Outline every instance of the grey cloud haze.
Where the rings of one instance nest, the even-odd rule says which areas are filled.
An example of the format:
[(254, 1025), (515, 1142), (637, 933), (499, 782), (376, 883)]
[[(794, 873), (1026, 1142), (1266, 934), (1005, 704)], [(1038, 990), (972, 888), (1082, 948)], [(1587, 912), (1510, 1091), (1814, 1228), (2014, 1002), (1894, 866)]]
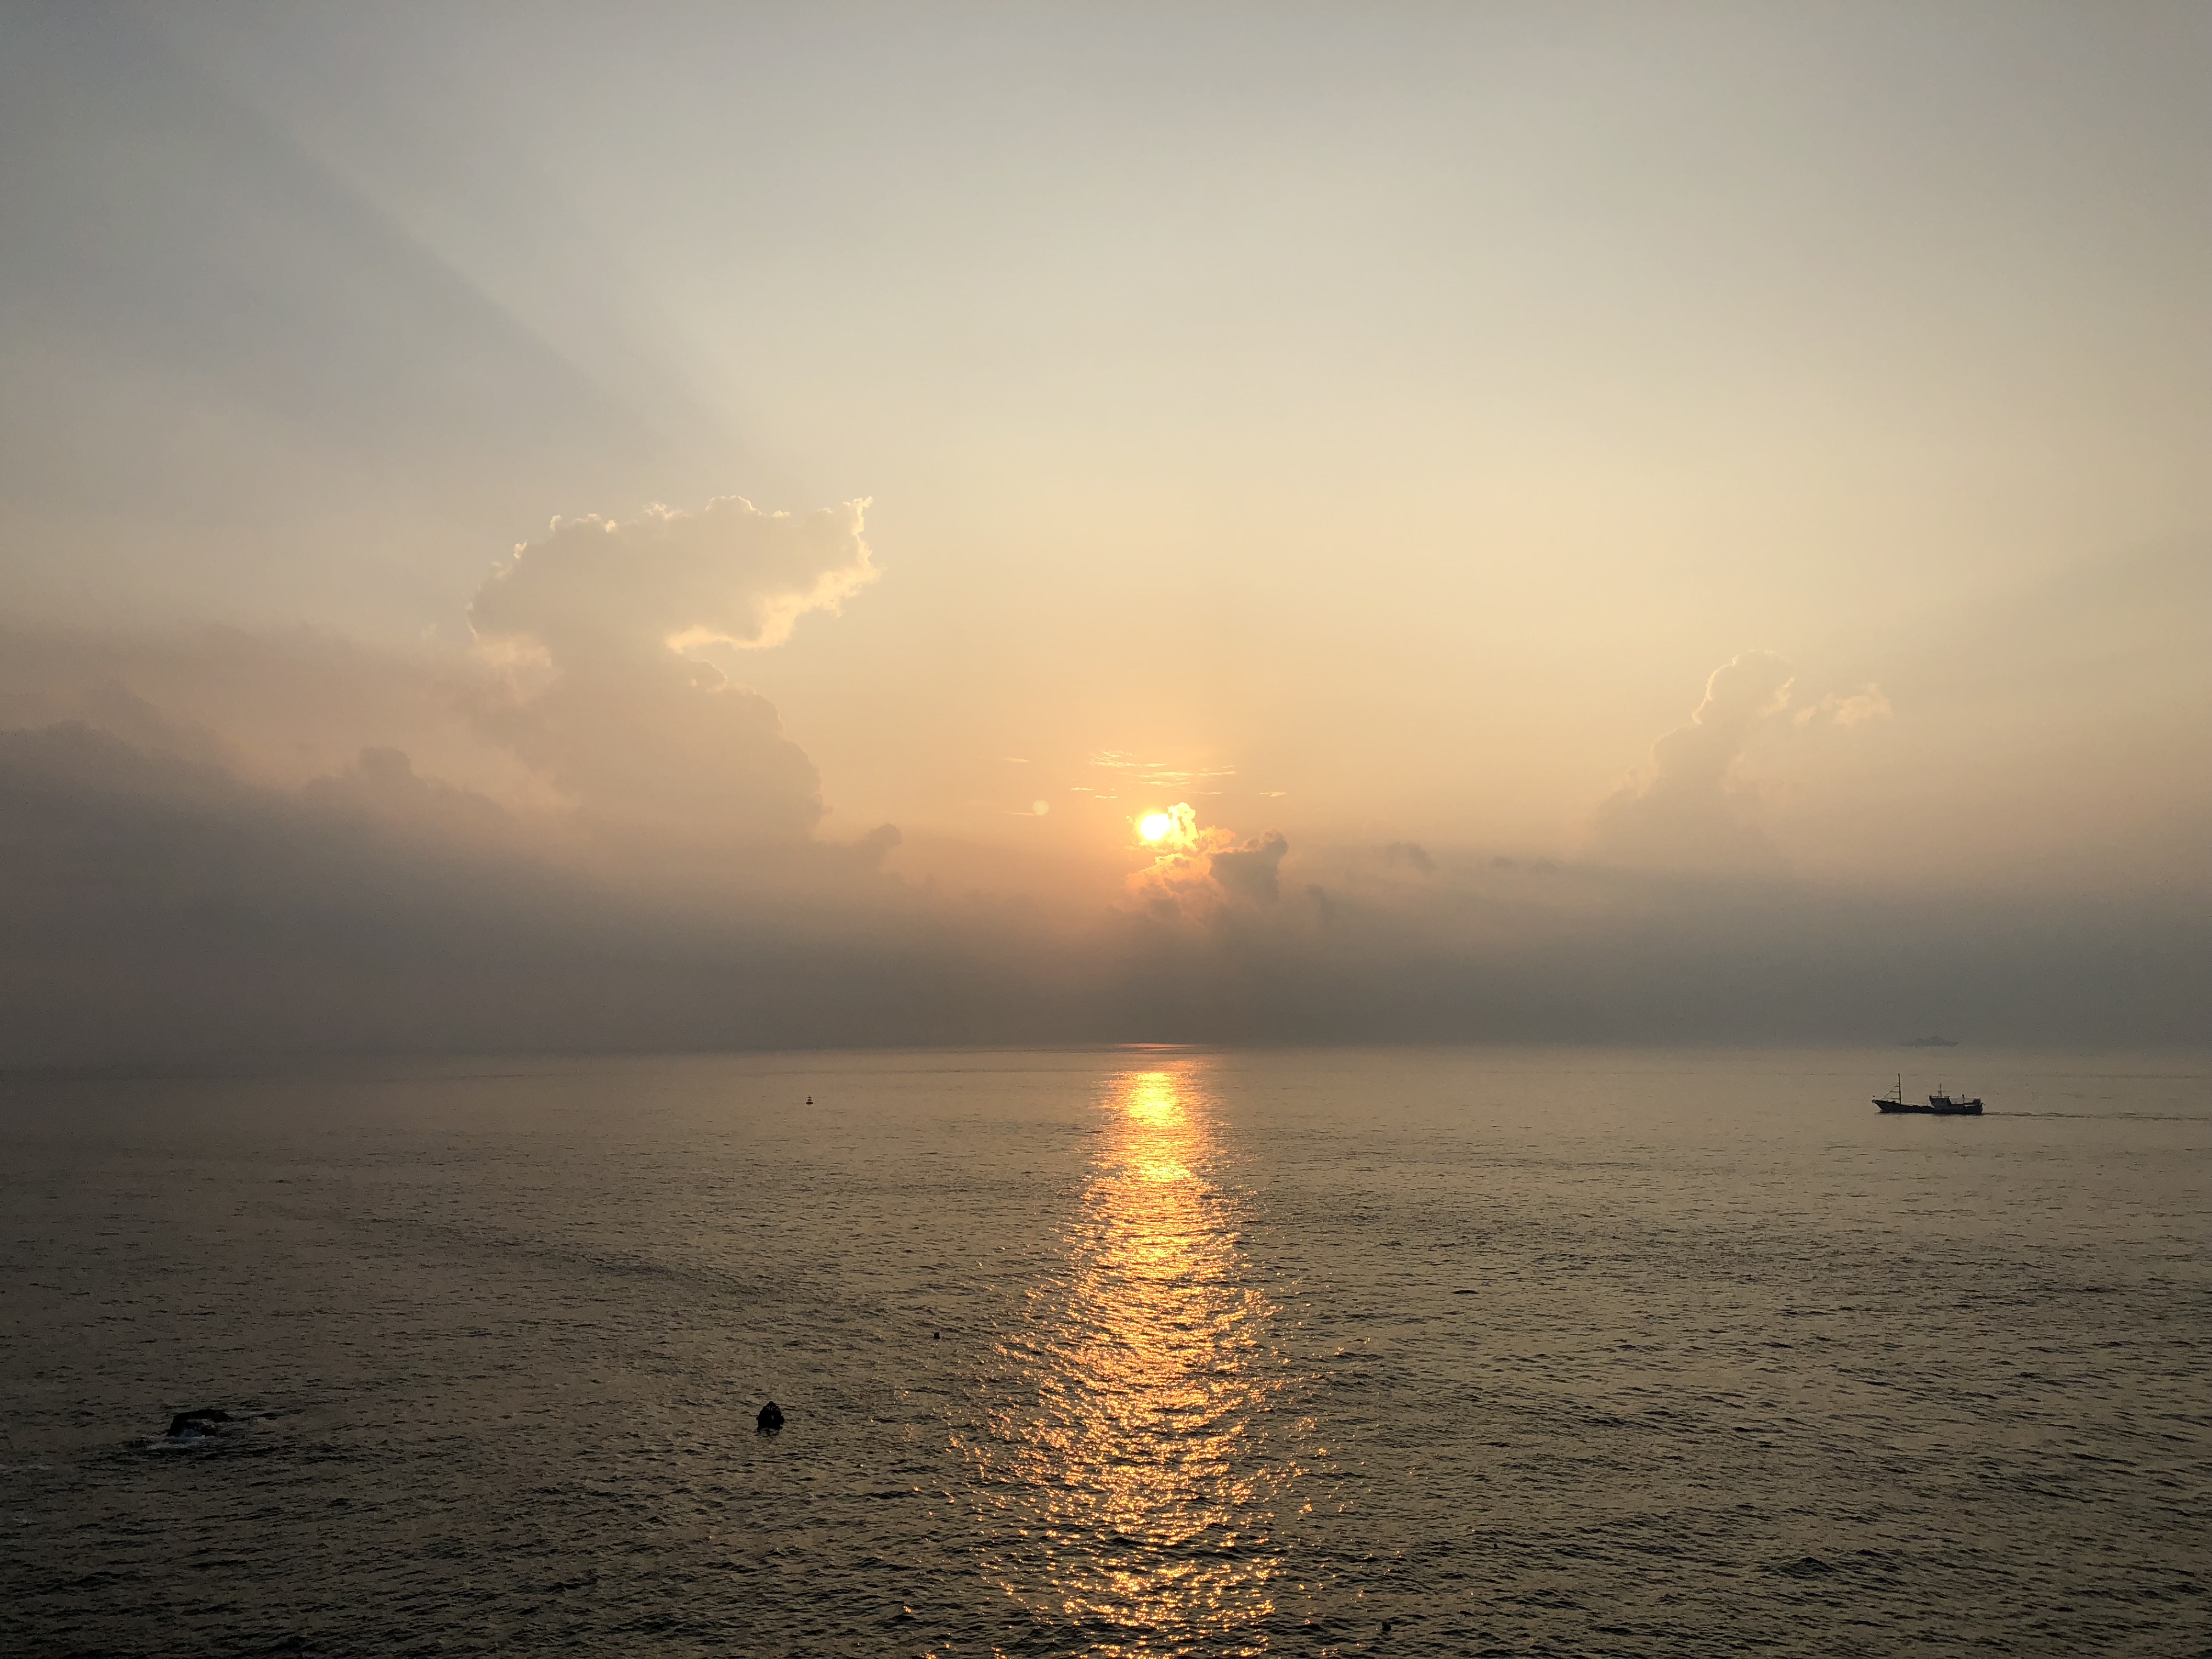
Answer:
[[(2059, 586), (2000, 616), (2004, 639), (2050, 665), (2039, 679), (1971, 635), (1807, 677), (1771, 652), (1739, 653), (1593, 816), (1588, 850), (1303, 837), (1182, 811), (1158, 854), (1106, 850), (1080, 868), (1025, 864), (980, 845), (963, 860), (904, 854), (893, 829), (827, 834), (819, 776), (767, 702), (667, 643), (703, 616), (742, 617), (866, 566), (856, 514), (766, 579), (732, 539), (720, 613), (688, 591), (597, 632), (587, 611), (518, 609), (499, 638), (532, 652), (368, 648), (304, 630), (0, 631), (0, 972), (9, 989), (0, 1061), (21, 1064), (283, 1050), (1155, 1039), (1886, 1038), (1934, 1027), (1978, 1037), (2096, 1042), (2203, 1041), (2212, 926), (2201, 836), (2205, 754), (2188, 740), (2204, 673), (2195, 561), (2142, 563), (2113, 609)], [(2132, 793), (2081, 791), (2066, 746), (2053, 746), (2033, 813), (1984, 814), (1959, 801), (1956, 783), (1996, 739), (2066, 738), (2093, 690), (2120, 683), (2141, 714), (2119, 732), (2091, 720), (2082, 732), (2146, 745)], [(2132, 857), (1990, 867), (1989, 880), (1912, 878), (1912, 870), (2045, 826), (2055, 848), (2082, 844), (2068, 806), (2141, 829)], [(1807, 836), (1862, 801), (1912, 862), (1822, 870)], [(619, 580), (623, 545), (593, 526), (590, 562), (562, 584)], [(1900, 809), (1924, 775), (1942, 790), (1929, 810)]]
[[(2145, 894), (1903, 895), (1759, 872), (1668, 874), (1401, 844), (1330, 848), (1193, 827), (1192, 848), (1162, 858), (1125, 905), (1043, 903), (1012, 887), (952, 889), (883, 872), (884, 842), (840, 849), (806, 841), (651, 875), (557, 831), (563, 809), (511, 805), (428, 776), (387, 745), (295, 784), (249, 782), (224, 763), (225, 744), (113, 691), (102, 731), (88, 716), (0, 732), (1, 1060), (14, 1065), (217, 1058), (235, 1053), (1158, 1040), (1207, 1041), (1888, 1039), (1932, 1026), (1984, 1039), (2172, 1043), (2199, 1039), (2212, 914)], [(1717, 673), (1696, 732), (1773, 719), (1783, 667), (1760, 659)], [(1697, 738), (1661, 745), (1677, 777), (1713, 788), (1730, 745), (1680, 762)]]

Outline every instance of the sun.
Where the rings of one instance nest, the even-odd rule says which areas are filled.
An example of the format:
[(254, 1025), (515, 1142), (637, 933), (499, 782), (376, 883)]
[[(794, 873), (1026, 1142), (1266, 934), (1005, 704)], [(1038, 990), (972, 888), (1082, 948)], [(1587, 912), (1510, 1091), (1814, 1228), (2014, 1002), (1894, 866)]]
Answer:
[(1176, 825), (1172, 815), (1162, 811), (1145, 815), (1139, 822), (1139, 831), (1143, 839), (1149, 842), (1156, 842), (1170, 834)]

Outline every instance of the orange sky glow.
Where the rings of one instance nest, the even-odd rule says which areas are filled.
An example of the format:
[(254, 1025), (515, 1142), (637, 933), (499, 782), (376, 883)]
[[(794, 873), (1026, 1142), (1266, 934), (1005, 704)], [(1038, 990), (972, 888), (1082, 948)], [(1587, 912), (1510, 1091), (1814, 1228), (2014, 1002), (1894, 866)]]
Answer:
[[(157, 904), (88, 927), (68, 893), (204, 894), (210, 915), (315, 915), (324, 890), (440, 927), (430, 891), (464, 895), (484, 939), (559, 937), (580, 962), (634, 948), (673, 985), (787, 957), (826, 983), (938, 985), (969, 1036), (1512, 1030), (1875, 1031), (1947, 1018), (2182, 1036), (2212, 909), (2212, 313), (2211, 36), (2201, 9), (1468, 9), (763, 13), (676, 8), (656, 32), (593, 9), (302, 11), (222, 4), (10, 15), (1, 102), (13, 227), (0, 276), (0, 732), (22, 811), (27, 927), (112, 947), (9, 1041), (68, 1047), (107, 974), (162, 981)], [(932, 991), (860, 1008), (790, 988), (791, 1008), (662, 990), (611, 1023), (641, 1042), (928, 1031)], [(481, 975), (393, 1004), (392, 1031), (465, 1033)], [(173, 842), (209, 813), (285, 851), (236, 868)], [(1898, 928), (1932, 941), (1911, 988), (1863, 988)], [(1715, 975), (1686, 1013), (1637, 940)], [(1803, 975), (1788, 1002), (1724, 993), (1779, 955)], [(84, 866), (92, 847), (168, 848), (126, 870)], [(244, 948), (234, 994), (287, 975)], [(301, 1007), (307, 1035), (384, 1025)]]

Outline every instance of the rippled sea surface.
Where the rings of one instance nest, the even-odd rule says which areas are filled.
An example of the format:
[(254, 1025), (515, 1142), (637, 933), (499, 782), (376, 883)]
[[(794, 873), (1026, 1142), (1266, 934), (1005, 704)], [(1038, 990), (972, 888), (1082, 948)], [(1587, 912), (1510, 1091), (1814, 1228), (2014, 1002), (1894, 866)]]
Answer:
[[(567, 1652), (588, 1655), (1874, 1654), (2203, 1654), (2212, 1639), (2212, 1081), (2203, 1057), (1941, 1056), (1990, 1107), (1978, 1121), (1881, 1117), (1868, 1102), (1905, 1060), (1907, 1090), (1937, 1081), (1921, 1054), (1451, 1050), (1224, 1054), (1164, 1050), (396, 1063), (235, 1078), (18, 1078), (0, 1083), (6, 1346), (0, 1353), (0, 1650), (11, 1655)], [(169, 1442), (169, 1414), (204, 1407), (234, 1414), (211, 1438)], [(755, 1432), (771, 1396), (787, 1426)]]

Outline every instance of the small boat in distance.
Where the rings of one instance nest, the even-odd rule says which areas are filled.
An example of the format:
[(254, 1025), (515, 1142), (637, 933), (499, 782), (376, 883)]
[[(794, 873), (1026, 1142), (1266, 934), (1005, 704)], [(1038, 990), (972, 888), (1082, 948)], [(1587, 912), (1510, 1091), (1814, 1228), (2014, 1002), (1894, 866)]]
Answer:
[(1902, 1096), (1901, 1077), (1899, 1073), (1896, 1088), (1890, 1097), (1874, 1097), (1873, 1102), (1881, 1113), (1951, 1115), (1982, 1115), (1984, 1104), (1979, 1097), (1960, 1099), (1941, 1091), (1928, 1097), (1926, 1103), (1905, 1101)]

